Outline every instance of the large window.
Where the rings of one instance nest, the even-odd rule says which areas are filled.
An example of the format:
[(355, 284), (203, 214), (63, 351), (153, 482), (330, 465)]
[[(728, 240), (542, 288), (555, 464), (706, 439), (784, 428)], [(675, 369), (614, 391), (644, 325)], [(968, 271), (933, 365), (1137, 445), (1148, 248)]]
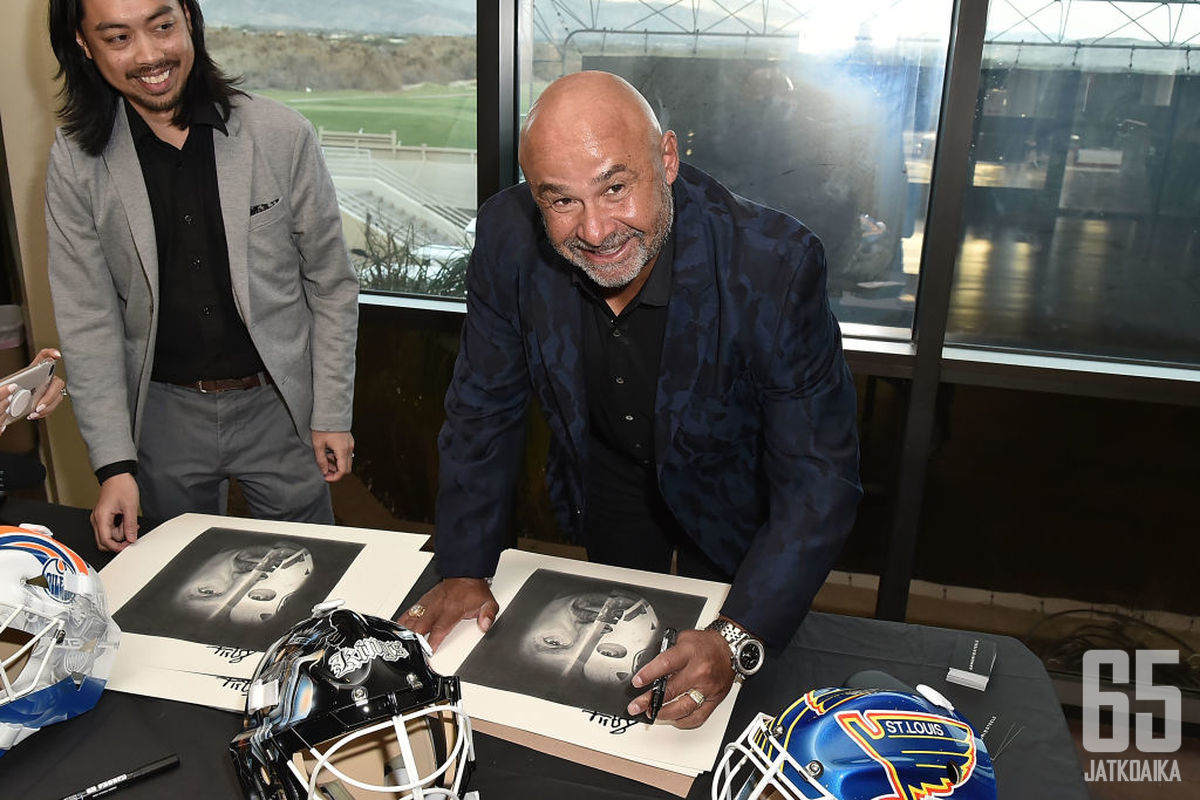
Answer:
[(1200, 57), (1190, 53), (1200, 35), (1200, 5), (1188, 3), (1009, 0), (991, 4), (974, 131), (972, 178), (964, 209), (964, 226), (947, 334), (950, 343), (1124, 359), (1200, 364), (1200, 74)]
[(841, 321), (899, 328), (891, 334), (907, 340), (912, 322), (933, 150), (951, 19), (949, 0), (873, 0), (839, 5), (822, 0), (662, 3), (565, 0), (526, 0), (522, 5), (520, 53), (523, 110), (552, 79), (580, 69), (602, 69), (624, 76), (647, 96), (663, 124), (677, 132), (685, 160), (707, 171), (741, 195), (793, 214), (820, 235), (826, 247), (830, 266), (829, 296)]
[[(318, 130), (326, 160), (338, 192), (346, 238), (364, 292), (462, 297), (476, 205), (476, 95), (475, 0), (445, 0), (405, 4), (405, 9), (375, 0), (349, 0), (321, 5), (280, 0), (204, 0), (208, 44), (216, 60), (228, 73), (242, 76), (244, 89), (278, 99), (305, 115)], [(412, 14), (412, 7), (424, 5), (424, 13)]]

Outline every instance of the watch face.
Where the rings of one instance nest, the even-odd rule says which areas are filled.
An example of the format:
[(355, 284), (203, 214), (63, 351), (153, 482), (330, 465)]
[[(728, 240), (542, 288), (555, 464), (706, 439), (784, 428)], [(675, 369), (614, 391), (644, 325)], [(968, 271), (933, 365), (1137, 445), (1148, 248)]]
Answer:
[(749, 639), (742, 642), (738, 647), (736, 655), (736, 662), (738, 670), (742, 675), (747, 676), (754, 674), (763, 665), (764, 653), (762, 645), (756, 640)]

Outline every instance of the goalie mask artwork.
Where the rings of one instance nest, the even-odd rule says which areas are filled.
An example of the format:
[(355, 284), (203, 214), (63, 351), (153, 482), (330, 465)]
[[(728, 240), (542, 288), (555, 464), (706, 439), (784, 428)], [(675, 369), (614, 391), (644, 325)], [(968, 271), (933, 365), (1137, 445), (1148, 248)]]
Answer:
[(235, 623), (250, 624), (271, 620), (309, 579), (314, 570), (314, 560), (310, 550), (291, 542), (282, 541), (267, 545), (257, 544), (219, 552), (197, 568), (192, 579), (179, 588), (176, 600), (180, 608), (209, 619), (226, 618)]
[(606, 592), (581, 592), (555, 598), (535, 617), (525, 642), (525, 649), (537, 662), (560, 665), (562, 677), (578, 677), (593, 683), (623, 685), (654, 656), (661, 635), (658, 617), (654, 609), (644, 597), (615, 587)]
[(72, 550), (53, 538), (48, 529), (30, 525), (20, 527), (0, 526), (0, 667), (0, 756), (40, 728), (82, 714), (96, 705), (110, 673), (121, 633), (109, 614), (103, 587), (97, 572)]
[(944, 697), (928, 687), (918, 685), (916, 694), (889, 690), (831, 688), (809, 691), (773, 718), (765, 714), (758, 715), (738, 738), (727, 745), (713, 777), (713, 800), (925, 800), (948, 797), (957, 800), (996, 800), (995, 775), (984, 743)]
[(342, 608), (339, 600), (317, 605), (311, 617), (296, 624), (267, 650), (250, 684), (242, 730), (229, 746), (244, 793), (249, 800), (351, 800), (393, 798), (401, 800), (458, 799), (474, 758), (469, 718), (461, 711), (459, 678), (440, 676), (429, 667), (426, 640), (388, 620)]

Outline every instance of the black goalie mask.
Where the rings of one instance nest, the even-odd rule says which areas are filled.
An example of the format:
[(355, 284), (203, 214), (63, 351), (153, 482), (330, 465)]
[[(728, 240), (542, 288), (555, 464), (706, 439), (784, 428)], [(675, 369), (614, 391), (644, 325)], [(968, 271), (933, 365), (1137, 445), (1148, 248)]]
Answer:
[(250, 800), (357, 800), (458, 798), (474, 758), (469, 720), (461, 709), (458, 677), (440, 677), (427, 664), (428, 646), (424, 639), (391, 621), (341, 608), (339, 602), (318, 606), (311, 617), (295, 625), (266, 651), (250, 685), (242, 732), (233, 739), (229, 747), (246, 797)]

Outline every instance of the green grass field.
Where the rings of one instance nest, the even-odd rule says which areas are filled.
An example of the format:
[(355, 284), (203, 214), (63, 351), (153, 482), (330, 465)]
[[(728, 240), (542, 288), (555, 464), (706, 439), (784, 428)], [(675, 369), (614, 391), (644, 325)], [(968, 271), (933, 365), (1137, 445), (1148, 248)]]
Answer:
[(292, 106), (316, 126), (338, 131), (360, 131), (370, 133), (388, 133), (394, 129), (402, 144), (476, 149), (476, 92), (473, 86), (426, 85), (395, 93), (369, 93), (351, 90), (327, 92), (310, 92), (267, 90), (254, 90)]

